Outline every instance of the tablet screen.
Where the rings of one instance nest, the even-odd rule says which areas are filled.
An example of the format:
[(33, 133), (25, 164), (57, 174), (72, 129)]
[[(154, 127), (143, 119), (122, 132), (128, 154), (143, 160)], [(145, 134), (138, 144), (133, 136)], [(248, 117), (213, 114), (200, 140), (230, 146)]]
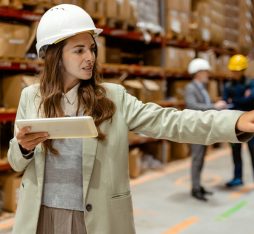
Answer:
[(73, 138), (86, 138), (97, 137), (98, 133), (92, 117), (90, 116), (79, 116), (77, 117), (69, 117), (49, 118), (27, 119), (16, 120), (16, 124), (19, 129), (23, 127), (30, 126), (31, 128), (31, 132), (49, 132), (49, 139)]

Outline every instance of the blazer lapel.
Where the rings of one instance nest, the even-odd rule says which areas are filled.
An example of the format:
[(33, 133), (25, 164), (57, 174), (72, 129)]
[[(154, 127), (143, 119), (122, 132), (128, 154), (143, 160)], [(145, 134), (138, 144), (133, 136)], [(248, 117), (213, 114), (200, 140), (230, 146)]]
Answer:
[(95, 160), (98, 142), (98, 139), (96, 138), (88, 138), (83, 140), (83, 194), (84, 192), (83, 197), (86, 198), (88, 188), (92, 173)]

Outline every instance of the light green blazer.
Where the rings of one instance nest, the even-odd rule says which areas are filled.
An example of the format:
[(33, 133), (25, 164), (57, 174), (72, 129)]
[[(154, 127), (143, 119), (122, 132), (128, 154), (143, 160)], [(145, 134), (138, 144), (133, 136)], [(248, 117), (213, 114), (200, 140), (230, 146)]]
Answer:
[[(238, 111), (217, 111), (197, 112), (190, 110), (179, 111), (173, 108), (164, 108), (152, 103), (145, 104), (128, 94), (122, 86), (114, 84), (103, 84), (107, 91), (107, 96), (112, 99), (116, 106), (116, 112), (113, 117), (113, 120), (104, 122), (101, 126), (101, 130), (108, 135), (105, 141), (100, 141), (93, 139), (83, 139), (83, 185), (84, 207), (88, 204), (92, 205), (92, 210), (86, 213), (85, 221), (88, 234), (135, 234), (133, 215), (132, 201), (129, 182), (128, 167), (128, 132), (129, 130), (147, 135), (151, 137), (167, 139), (171, 141), (205, 144), (211, 144), (217, 142), (239, 142), (235, 133), (235, 125), (237, 120), (242, 113)], [(16, 234), (36, 234), (37, 225), (42, 196), (44, 173), (45, 160), (44, 153), (40, 145), (37, 146), (33, 158), (29, 160), (24, 159), (21, 154), (16, 137), (11, 140), (8, 155), (8, 160), (12, 167), (16, 171), (24, 171), (20, 188), (20, 192), (13, 233)], [(24, 89), (21, 96), (19, 107), (17, 113), (17, 119), (32, 118), (38, 118), (37, 110), (40, 99), (38, 92), (38, 85), (33, 85)], [(248, 134), (242, 134), (242, 140), (247, 139)]]

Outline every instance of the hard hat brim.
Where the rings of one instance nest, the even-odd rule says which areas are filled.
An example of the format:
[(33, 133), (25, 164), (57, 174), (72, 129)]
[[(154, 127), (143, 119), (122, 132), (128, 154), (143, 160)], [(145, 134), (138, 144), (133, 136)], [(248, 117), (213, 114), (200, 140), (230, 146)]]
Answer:
[(89, 32), (93, 31), (92, 36), (96, 37), (104, 30), (100, 28), (92, 28), (90, 29), (85, 29), (87, 30), (82, 29), (78, 30), (75, 29), (75, 31), (71, 31), (68, 33), (64, 33), (64, 35), (57, 35), (53, 37), (49, 38), (48, 38), (45, 40), (40, 41), (40, 43), (37, 42), (36, 44), (36, 48), (38, 56), (40, 57), (41, 51), (39, 51), (43, 48), (47, 48), (46, 45), (50, 45), (54, 44), (59, 43), (59, 42), (76, 35), (85, 32)]

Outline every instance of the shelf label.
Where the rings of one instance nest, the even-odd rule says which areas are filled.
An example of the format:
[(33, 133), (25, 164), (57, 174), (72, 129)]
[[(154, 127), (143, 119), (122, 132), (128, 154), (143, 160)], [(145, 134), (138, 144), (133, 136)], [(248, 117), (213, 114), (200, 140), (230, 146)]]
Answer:
[(23, 70), (24, 68), (24, 70), (27, 69), (28, 65), (27, 67), (27, 64), (23, 63), (20, 63), (19, 67), (21, 67), (19, 68)]
[(0, 67), (11, 67), (12, 65), (13, 64), (9, 61), (0, 61)]
[(206, 28), (202, 29), (202, 39), (206, 41), (209, 41), (210, 39), (210, 33), (209, 29), (204, 29)]

